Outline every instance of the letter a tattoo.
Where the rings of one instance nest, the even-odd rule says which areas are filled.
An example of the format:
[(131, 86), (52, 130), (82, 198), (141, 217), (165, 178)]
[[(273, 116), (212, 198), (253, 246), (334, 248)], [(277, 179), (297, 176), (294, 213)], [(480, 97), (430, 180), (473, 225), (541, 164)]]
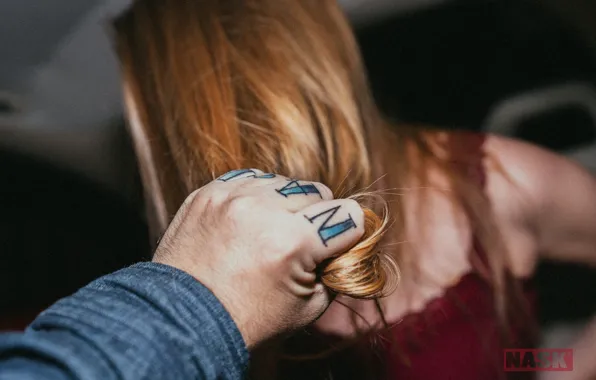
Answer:
[(277, 192), (287, 198), (289, 195), (300, 194), (308, 195), (309, 194), (318, 194), (322, 200), (322, 196), (316, 186), (312, 185), (313, 184), (300, 185), (297, 180), (291, 180), (287, 185), (280, 189), (276, 189)]
[(312, 223), (321, 216), (328, 215), (324, 221), (320, 226), (318, 230), (318, 233), (324, 245), (327, 246), (327, 241), (342, 234), (347, 231), (353, 228), (357, 227), (350, 214), (348, 214), (348, 219), (338, 223), (332, 225), (328, 225), (330, 219), (334, 216), (341, 206), (335, 207), (320, 213), (310, 218), (305, 215), (305, 218)]

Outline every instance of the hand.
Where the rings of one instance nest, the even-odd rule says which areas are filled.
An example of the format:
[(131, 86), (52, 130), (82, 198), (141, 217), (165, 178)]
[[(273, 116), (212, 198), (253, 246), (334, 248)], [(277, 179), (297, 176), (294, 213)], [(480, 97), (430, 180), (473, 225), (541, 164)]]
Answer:
[(249, 348), (276, 335), (287, 332), (310, 323), (322, 314), (329, 304), (331, 296), (317, 278), (316, 269), (321, 262), (347, 250), (361, 238), (364, 232), (363, 212), (357, 202), (343, 199), (333, 200), (332, 191), (322, 184), (296, 180), (252, 169), (232, 171), (192, 193), (183, 204), (161, 240), (154, 257), (154, 261), (176, 267), (190, 274), (211, 290), (233, 317)]

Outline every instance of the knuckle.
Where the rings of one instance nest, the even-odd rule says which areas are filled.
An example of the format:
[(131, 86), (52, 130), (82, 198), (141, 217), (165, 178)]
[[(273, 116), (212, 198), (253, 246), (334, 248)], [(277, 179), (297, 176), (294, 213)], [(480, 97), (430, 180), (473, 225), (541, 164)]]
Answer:
[(309, 246), (312, 246), (311, 242), (314, 238), (311, 230), (308, 225), (304, 225), (294, 231), (292, 231), (291, 235), (292, 243), (295, 248), (293, 249), (298, 249)]
[(202, 191), (198, 194), (196, 194), (192, 199), (190, 195), (185, 201), (185, 203), (188, 203), (188, 207), (192, 210), (196, 210), (200, 209), (204, 207), (204, 205), (209, 198), (209, 194), (207, 194), (207, 191)]
[(295, 239), (297, 238), (291, 234), (274, 234), (271, 238), (271, 243), (275, 248), (277, 252), (286, 255), (293, 253), (299, 246), (299, 239)]
[(250, 196), (238, 196), (228, 199), (227, 204), (227, 209), (229, 214), (234, 216), (235, 215), (239, 215), (244, 213), (248, 213), (254, 211), (257, 206), (257, 198)]
[(221, 188), (214, 188), (216, 189), (212, 189), (210, 193), (208, 194), (210, 203), (215, 206), (220, 206), (226, 202), (230, 196), (229, 192)]
[(190, 203), (200, 195), (198, 194), (202, 194), (203, 190), (203, 189), (200, 188), (195, 190), (186, 197), (183, 203)]
[(229, 191), (221, 188), (214, 187), (210, 188), (204, 188), (200, 191), (191, 199), (187, 198), (187, 202), (189, 202), (189, 208), (193, 211), (191, 212), (196, 212), (207, 209), (213, 210), (218, 209), (223, 206), (230, 196)]
[(313, 184), (315, 185), (321, 194), (324, 199), (330, 199), (328, 200), (334, 199), (334, 195), (332, 190), (329, 187), (322, 183), (318, 182), (314, 182)]
[(272, 244), (278, 252), (284, 255), (290, 255), (301, 250), (305, 245), (305, 241), (309, 238), (308, 234), (304, 232), (305, 229), (301, 228), (297, 229), (293, 228), (285, 231), (277, 231), (270, 236), (271, 242)]

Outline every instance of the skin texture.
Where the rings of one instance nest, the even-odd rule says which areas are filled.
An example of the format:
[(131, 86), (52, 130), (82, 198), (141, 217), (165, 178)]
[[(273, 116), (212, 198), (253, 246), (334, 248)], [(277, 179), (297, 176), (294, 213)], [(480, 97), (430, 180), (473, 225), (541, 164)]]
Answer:
[[(185, 201), (161, 240), (153, 261), (172, 266), (187, 272), (209, 288), (220, 300), (237, 324), (249, 349), (266, 340), (308, 324), (323, 313), (332, 299), (318, 279), (314, 271), (319, 263), (348, 249), (360, 239), (364, 232), (363, 211), (355, 200), (333, 199), (331, 191), (323, 184), (298, 181), (252, 169), (227, 174), (195, 191)], [(290, 183), (310, 190), (287, 195), (278, 192)], [(329, 219), (308, 220), (308, 216), (329, 213)], [(333, 224), (333, 236), (320, 233)], [(350, 220), (349, 228), (341, 228), (346, 219)]]

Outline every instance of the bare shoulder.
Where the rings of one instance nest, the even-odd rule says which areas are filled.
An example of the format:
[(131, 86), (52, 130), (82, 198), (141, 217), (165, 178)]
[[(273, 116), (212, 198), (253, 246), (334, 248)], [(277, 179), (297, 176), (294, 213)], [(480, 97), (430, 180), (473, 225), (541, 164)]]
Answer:
[(544, 185), (543, 174), (552, 161), (558, 161), (556, 155), (529, 143), (504, 137), (487, 135), (484, 147), (487, 178), (486, 191), (497, 219), (502, 236), (507, 246), (512, 271), (520, 277), (530, 277), (534, 272), (539, 257), (538, 244), (535, 228), (536, 211), (540, 209), (541, 197), (541, 189)]
[(579, 165), (565, 157), (535, 145), (510, 138), (488, 135), (485, 141), (486, 164), (488, 180), (487, 191), (497, 214), (502, 221), (502, 227), (514, 241), (519, 239), (523, 242), (521, 248), (512, 248), (525, 252), (513, 253), (512, 261), (518, 263), (518, 270), (529, 272), (540, 255), (559, 260), (578, 261), (593, 260), (584, 256), (588, 250), (596, 251), (593, 241), (589, 241), (587, 226), (596, 223), (596, 181), (593, 175)]
[(572, 162), (560, 155), (533, 144), (519, 140), (495, 135), (487, 135), (486, 139), (485, 150), (488, 155), (498, 159), (507, 173), (522, 186), (530, 186), (535, 185), (537, 181), (542, 181), (557, 168), (566, 167), (571, 165), (576, 166)]
[(533, 217), (535, 212), (540, 209), (540, 204), (542, 200), (542, 194), (549, 181), (549, 175), (552, 175), (554, 168), (561, 165), (564, 161), (560, 156), (545, 149), (529, 143), (514, 139), (492, 135), (487, 135), (484, 147), (485, 163), (488, 179), (487, 189), (491, 197), (500, 204), (512, 206), (516, 211), (516, 217), (520, 217), (529, 223)]
[(424, 135), (435, 156), (450, 160), (482, 160), (485, 174), (485, 192), (487, 196), (502, 238), (507, 247), (512, 272), (519, 277), (527, 277), (533, 274), (537, 258), (537, 243), (533, 229), (534, 210), (539, 208), (538, 192), (542, 181), (539, 174), (543, 167), (548, 167), (548, 162), (553, 160), (555, 155), (540, 148), (524, 142), (503, 137), (466, 131), (428, 131)]
[(538, 215), (553, 199), (561, 185), (561, 181), (572, 181), (573, 185), (579, 186), (588, 184), (593, 179), (593, 175), (576, 163), (559, 154), (530, 143), (510, 138), (492, 135), (487, 135), (484, 148), (486, 160), (485, 165), (487, 169), (490, 183), (489, 188), (498, 199), (503, 197), (524, 203), (514, 205), (522, 207), (522, 211), (527, 212), (526, 219), (531, 219)]

